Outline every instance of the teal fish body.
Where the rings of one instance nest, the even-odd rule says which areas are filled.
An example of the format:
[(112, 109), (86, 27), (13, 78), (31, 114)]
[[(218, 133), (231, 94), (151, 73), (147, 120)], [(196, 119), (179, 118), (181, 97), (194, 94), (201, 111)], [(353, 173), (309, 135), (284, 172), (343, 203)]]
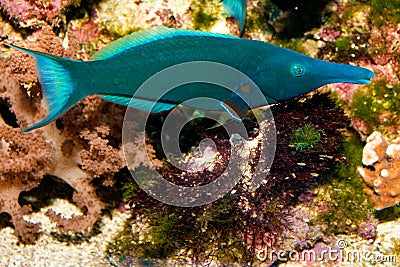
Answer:
[(62, 58), (9, 45), (35, 57), (41, 85), (47, 102), (49, 115), (42, 121), (28, 127), (23, 131), (29, 131), (45, 125), (58, 118), (83, 98), (92, 94), (97, 94), (109, 101), (146, 111), (157, 112), (171, 109), (184, 101), (198, 97), (206, 97), (215, 98), (223, 101), (227, 100), (236, 101), (231, 92), (208, 84), (196, 83), (184, 85), (180, 90), (173, 90), (160, 99), (152, 99), (150, 91), (147, 97), (131, 100), (137, 89), (147, 80), (155, 74), (165, 69), (182, 63), (198, 61), (205, 61), (225, 64), (238, 70), (245, 74), (257, 84), (269, 103), (283, 101), (303, 94), (329, 83), (345, 82), (352, 83), (366, 84), (375, 75), (371, 71), (360, 67), (326, 62), (303, 55), (265, 42), (238, 38), (231, 36), (195, 31), (179, 30), (161, 27), (153, 29), (139, 31), (114, 42), (104, 48), (94, 55), (93, 60), (84, 62)]

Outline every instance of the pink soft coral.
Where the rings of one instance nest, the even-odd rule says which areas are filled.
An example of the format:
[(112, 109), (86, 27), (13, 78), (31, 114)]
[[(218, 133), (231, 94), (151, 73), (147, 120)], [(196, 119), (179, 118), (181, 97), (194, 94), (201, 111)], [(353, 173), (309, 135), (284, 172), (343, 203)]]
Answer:
[(69, 0), (55, 0), (51, 1), (41, 0), (10, 0), (8, 1), (0, 1), (0, 7), (12, 18), (19, 22), (20, 26), (25, 27), (36, 27), (44, 24), (45, 21), (50, 21), (59, 15), (61, 9), (65, 7), (68, 4)]

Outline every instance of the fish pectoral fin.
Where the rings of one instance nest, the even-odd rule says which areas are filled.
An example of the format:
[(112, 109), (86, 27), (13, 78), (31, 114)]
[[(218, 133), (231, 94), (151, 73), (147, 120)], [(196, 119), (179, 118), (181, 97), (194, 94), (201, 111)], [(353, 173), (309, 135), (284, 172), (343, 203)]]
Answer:
[(246, 116), (249, 109), (250, 93), (250, 87), (247, 85), (243, 85), (233, 92), (232, 92), (230, 96), (226, 101), (220, 102), (220, 106), (223, 110), (217, 123), (210, 127), (206, 129), (209, 130), (222, 126), (230, 121), (239, 122), (241, 123)]
[(217, 123), (210, 127), (206, 128), (206, 130), (211, 130), (219, 127), (224, 125), (224, 123), (218, 122)]
[(224, 125), (229, 122), (239, 122), (241, 123), (247, 113), (247, 108), (244, 112), (244, 110), (238, 112), (237, 114), (237, 107), (233, 108), (231, 105), (234, 103), (229, 104), (226, 100), (225, 102), (221, 102), (220, 105), (225, 112), (222, 112), (219, 118), (217, 123), (210, 127), (205, 130), (209, 130), (214, 129), (216, 128)]
[(237, 106), (236, 103), (228, 102), (229, 101), (225, 101), (220, 103), (221, 106), (225, 111), (228, 116), (224, 116), (222, 117), (227, 117), (227, 120), (232, 120), (240, 122), (243, 118), (244, 119), (247, 113), (248, 109), (243, 110), (241, 107)]
[(155, 102), (150, 100), (134, 98), (135, 97), (130, 97), (115, 95), (102, 95), (101, 98), (110, 102), (112, 102), (121, 105), (128, 106), (135, 109), (141, 110), (146, 112), (157, 113), (164, 111), (170, 110), (176, 106), (176, 104), (173, 104), (161, 102)]
[(230, 97), (223, 102), (221, 103), (221, 107), (229, 114), (233, 117), (238, 117), (242, 119), (240, 120), (244, 119), (249, 109), (250, 105), (251, 92), (250, 87), (249, 85), (243, 85), (230, 94)]

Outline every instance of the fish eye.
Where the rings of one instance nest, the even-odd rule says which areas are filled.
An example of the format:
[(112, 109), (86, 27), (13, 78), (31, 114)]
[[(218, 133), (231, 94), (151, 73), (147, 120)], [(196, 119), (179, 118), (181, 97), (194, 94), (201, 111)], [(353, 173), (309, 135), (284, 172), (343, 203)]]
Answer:
[(290, 69), (290, 71), (294, 78), (295, 77), (300, 77), (304, 75), (305, 73), (305, 69), (302, 65), (298, 64), (293, 64)]

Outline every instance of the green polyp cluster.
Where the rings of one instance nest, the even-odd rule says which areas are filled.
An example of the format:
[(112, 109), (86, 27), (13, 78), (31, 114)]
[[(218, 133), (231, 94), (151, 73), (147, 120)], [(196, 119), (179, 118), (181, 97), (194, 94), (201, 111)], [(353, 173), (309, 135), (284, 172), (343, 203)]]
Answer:
[(201, 30), (206, 31), (210, 30), (216, 21), (220, 10), (215, 6), (210, 6), (210, 2), (208, 2), (204, 0), (199, 0), (201, 1), (192, 1), (191, 5), (192, 11), (192, 15), (193, 25), (195, 30)]
[(322, 131), (317, 130), (313, 128), (311, 124), (307, 124), (303, 127), (298, 128), (293, 131), (293, 135), (290, 143), (295, 146), (296, 151), (311, 150), (315, 149), (317, 146), (321, 144), (321, 135)]
[(390, 127), (399, 127), (400, 113), (400, 84), (396, 84), (392, 86), (389, 86), (386, 79), (381, 79), (374, 82), (364, 90), (360, 90), (355, 93), (353, 98), (353, 102), (350, 107), (351, 109), (351, 113), (354, 118), (362, 120), (366, 125), (369, 134), (376, 130), (386, 133)]
[(373, 209), (364, 190), (363, 192), (364, 184), (363, 179), (357, 175), (357, 167), (361, 165), (363, 145), (361, 141), (352, 132), (350, 136), (341, 145), (341, 151), (346, 157), (346, 161), (335, 166), (327, 175), (323, 181), (323, 185), (318, 188), (318, 194), (317, 201), (320, 206), (322, 202), (321, 210), (313, 223), (317, 225), (325, 224), (327, 227), (325, 231), (328, 234), (345, 234), (357, 232), (358, 228), (373, 214)]

